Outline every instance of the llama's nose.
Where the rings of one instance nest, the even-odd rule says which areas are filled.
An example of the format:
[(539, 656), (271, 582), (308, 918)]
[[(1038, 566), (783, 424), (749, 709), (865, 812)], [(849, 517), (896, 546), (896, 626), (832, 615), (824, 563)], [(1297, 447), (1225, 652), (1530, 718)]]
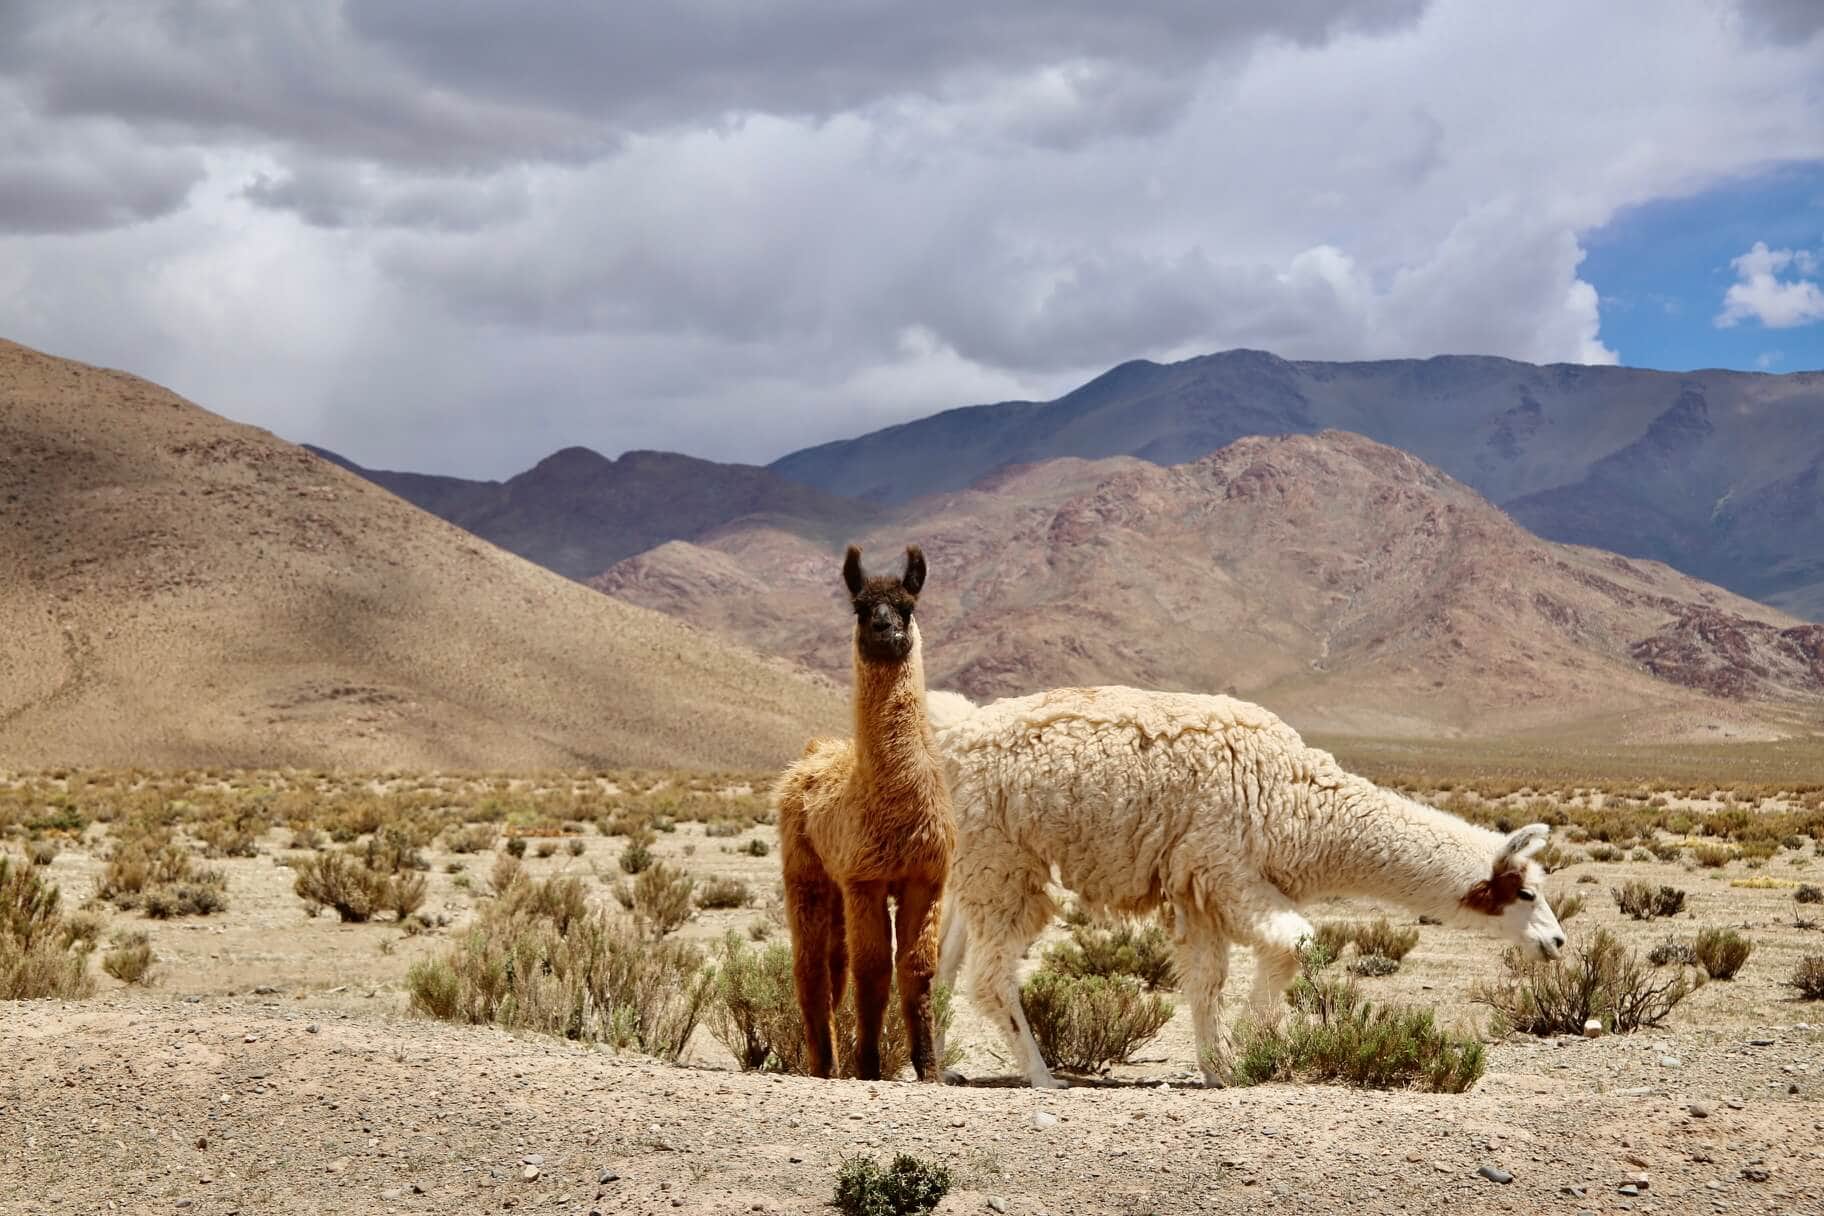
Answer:
[(1566, 942), (1565, 936), (1561, 933), (1554, 935), (1552, 940), (1555, 947), (1562, 949)]

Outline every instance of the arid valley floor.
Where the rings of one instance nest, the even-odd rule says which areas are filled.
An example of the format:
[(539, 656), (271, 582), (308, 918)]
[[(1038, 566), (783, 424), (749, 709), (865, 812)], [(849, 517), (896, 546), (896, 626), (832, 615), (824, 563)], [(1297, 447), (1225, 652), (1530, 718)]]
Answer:
[[(966, 1087), (820, 1080), (737, 1070), (732, 1055), (700, 1027), (678, 1065), (553, 1036), (437, 1021), (409, 1011), (407, 968), (448, 951), (491, 897), (490, 875), (509, 838), (525, 840), (528, 874), (579, 876), (591, 904), (614, 910), (627, 831), (650, 831), (654, 856), (697, 877), (744, 882), (748, 906), (698, 911), (671, 936), (710, 945), (729, 931), (780, 942), (776, 855), (762, 800), (729, 776), (683, 784), (657, 774), (360, 780), (307, 773), (35, 774), (0, 784), (11, 863), (35, 846), (70, 915), (87, 906), (104, 942), (119, 930), (144, 930), (157, 962), (149, 985), (101, 976), (89, 998), (0, 1005), (0, 1212), (808, 1212), (825, 1209), (844, 1158), (907, 1152), (950, 1167), (956, 1181), (938, 1211), (1167, 1213), (1197, 1211), (1824, 1212), (1824, 1006), (1783, 985), (1802, 956), (1824, 953), (1823, 906), (1795, 900), (1800, 884), (1824, 878), (1815, 837), (1757, 843), (1753, 824), (1818, 808), (1818, 794), (1792, 785), (1499, 778), (1456, 780), (1383, 768), (1384, 779), (1475, 817), (1529, 819), (1550, 805), (1563, 810), (1548, 895), (1586, 897), (1566, 926), (1575, 944), (1603, 926), (1640, 951), (1709, 926), (1736, 928), (1755, 944), (1738, 976), (1701, 985), (1660, 1028), (1596, 1038), (1509, 1036), (1490, 1041), (1487, 1074), (1463, 1095), (1278, 1083), (1216, 1091), (1198, 1088), (1185, 1009), (1128, 1064), (1057, 1093), (1012, 1086), (1002, 1045), (959, 998), (951, 1039), (965, 1050)], [(387, 914), (361, 924), (306, 913), (293, 866), (324, 850), (362, 848), (364, 828), (397, 822), (423, 842), (424, 928), (408, 933)], [(169, 824), (172, 843), (225, 878), (225, 911), (156, 919), (96, 898), (129, 823)], [(1499, 943), (1428, 925), (1396, 975), (1358, 981), (1372, 999), (1434, 1007), (1441, 1023), (1484, 1033), (1490, 1018), (1469, 991), (1501, 970)], [(1689, 896), (1677, 917), (1636, 922), (1619, 913), (1611, 889), (1632, 878), (1677, 886)], [(1409, 913), (1350, 902), (1307, 909), (1315, 922), (1380, 915), (1410, 926)], [(1230, 984), (1231, 1017), (1245, 1000), (1250, 967), (1243, 951)]]

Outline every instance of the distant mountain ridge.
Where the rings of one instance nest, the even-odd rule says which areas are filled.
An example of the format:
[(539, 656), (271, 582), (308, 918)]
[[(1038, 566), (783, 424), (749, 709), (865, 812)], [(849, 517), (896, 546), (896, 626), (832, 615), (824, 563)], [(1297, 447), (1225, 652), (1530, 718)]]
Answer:
[(833, 538), (830, 528), (871, 522), (882, 513), (877, 505), (842, 499), (757, 466), (717, 463), (668, 452), (630, 451), (613, 460), (581, 446), (562, 449), (504, 483), (364, 468), (333, 452), (307, 445), (308, 449), (418, 506), (498, 546), (567, 577), (580, 580), (599, 573), (617, 561), (673, 539), (694, 538), (737, 520), (765, 521), (809, 536)]
[(1261, 351), (1234, 350), (1165, 365), (1139, 360), (1120, 365), (1057, 400), (971, 406), (789, 454), (768, 466), (776, 473), (840, 496), (889, 504), (967, 487), (997, 468), (1063, 457), (1097, 459), (1124, 454), (1167, 466), (1195, 459), (1246, 436), (1348, 430), (1407, 451), (1467, 484), (1542, 537), (1656, 560), (1810, 619), (1824, 619), (1824, 373), (1669, 372), (1564, 364), (1540, 366), (1492, 357), (1458, 356), (1356, 363), (1294, 362)]

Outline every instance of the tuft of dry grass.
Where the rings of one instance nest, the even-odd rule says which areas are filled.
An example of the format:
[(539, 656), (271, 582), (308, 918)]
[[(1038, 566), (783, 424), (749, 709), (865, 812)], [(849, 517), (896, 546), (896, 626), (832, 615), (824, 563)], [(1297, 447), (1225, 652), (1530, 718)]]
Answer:
[(116, 935), (107, 951), (103, 954), (101, 965), (106, 973), (129, 985), (148, 985), (151, 981), (156, 960), (147, 934), (143, 930)]
[(751, 892), (746, 883), (738, 879), (728, 878), (717, 878), (704, 882), (695, 894), (698, 907), (704, 909), (734, 909), (748, 906), (752, 899)]
[(1753, 951), (1753, 942), (1730, 929), (1710, 927), (1703, 930), (1698, 934), (1694, 947), (1694, 954), (1708, 976), (1717, 980), (1730, 980), (1737, 974)]
[(335, 911), (342, 922), (363, 923), (382, 911), (391, 911), (401, 923), (422, 906), (427, 888), (424, 875), (414, 872), (396, 873), (376, 868), (345, 853), (332, 851), (316, 854), (298, 866), (294, 889), (312, 916), (325, 905)]
[(1794, 989), (1802, 1000), (1824, 1000), (1824, 955), (1812, 955), (1804, 958), (1797, 964), (1785, 985)]
[(694, 915), (692, 896), (696, 880), (683, 871), (664, 863), (656, 863), (629, 883), (624, 880), (614, 887), (615, 898), (633, 914), (643, 929), (655, 937), (663, 937), (681, 927)]

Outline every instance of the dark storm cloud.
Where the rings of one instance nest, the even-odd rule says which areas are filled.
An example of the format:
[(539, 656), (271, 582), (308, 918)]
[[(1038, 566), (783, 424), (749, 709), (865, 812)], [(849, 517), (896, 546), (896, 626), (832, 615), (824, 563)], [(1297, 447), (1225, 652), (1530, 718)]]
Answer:
[(164, 215), (178, 208), (204, 175), (203, 157), (187, 149), (159, 149), (142, 146), (122, 124), (84, 121), (53, 131), (37, 123), (0, 88), (0, 233), (63, 233), (120, 226)]
[(1758, 35), (1786, 44), (1805, 43), (1824, 30), (1824, 3), (1819, 0), (1741, 0), (1741, 11), (1749, 29)]

